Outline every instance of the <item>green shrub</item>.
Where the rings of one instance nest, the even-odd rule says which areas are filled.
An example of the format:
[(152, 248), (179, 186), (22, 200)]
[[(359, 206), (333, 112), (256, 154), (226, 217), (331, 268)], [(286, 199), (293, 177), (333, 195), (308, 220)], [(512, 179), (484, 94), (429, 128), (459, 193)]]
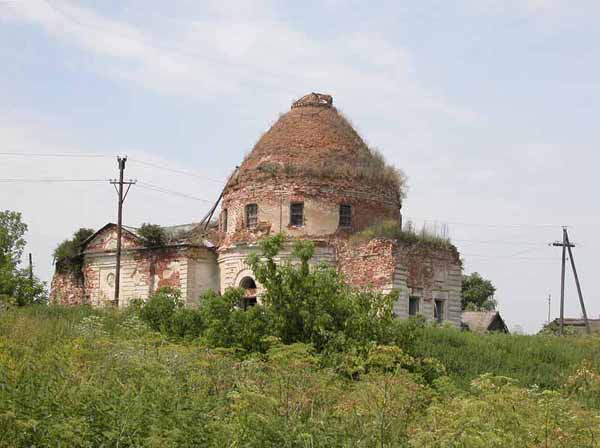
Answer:
[(270, 334), (270, 326), (268, 314), (266, 308), (260, 305), (256, 305), (245, 311), (238, 306), (243, 296), (243, 289), (230, 288), (222, 296), (210, 291), (206, 292), (201, 298), (201, 305), (200, 312), (205, 326), (204, 339), (212, 347), (231, 347), (240, 348), (247, 351), (263, 351), (267, 348), (263, 339)]
[(184, 339), (193, 339), (201, 336), (204, 328), (201, 314), (197, 309), (185, 308), (178, 308), (172, 315), (169, 334), (176, 337)]
[(164, 246), (167, 242), (167, 237), (164, 228), (158, 225), (147, 223), (143, 223), (137, 231), (138, 234), (142, 239), (144, 245), (151, 248), (156, 247)]
[(81, 228), (74, 233), (72, 238), (65, 240), (57, 246), (53, 254), (56, 271), (62, 273), (71, 273), (75, 275), (82, 275), (83, 256), (81, 252), (83, 242), (94, 234), (94, 229)]
[(168, 333), (171, 331), (173, 318), (177, 309), (183, 306), (181, 298), (181, 291), (170, 287), (164, 287), (157, 290), (142, 307), (140, 311), (140, 317), (153, 329), (157, 331), (162, 331)]

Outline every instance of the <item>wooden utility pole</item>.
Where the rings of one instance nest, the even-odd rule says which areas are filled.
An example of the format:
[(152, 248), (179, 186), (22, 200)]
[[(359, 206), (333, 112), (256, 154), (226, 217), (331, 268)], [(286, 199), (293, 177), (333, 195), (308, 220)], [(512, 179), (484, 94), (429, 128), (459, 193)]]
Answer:
[(30, 286), (33, 287), (33, 271), (32, 254), (30, 253), (28, 254), (29, 262), (29, 274)]
[(569, 241), (567, 227), (563, 227), (563, 237), (562, 242), (553, 242), (551, 246), (562, 247), (561, 276), (561, 294), (560, 311), (559, 332), (560, 336), (564, 334), (564, 299), (565, 281), (566, 259), (566, 252), (568, 251), (570, 262), (575, 279), (579, 300), (583, 315), (587, 333), (590, 334), (591, 330), (586, 311), (580, 284), (573, 257), (572, 249), (576, 246)]
[(548, 315), (547, 322), (549, 325), (551, 318), (551, 294), (548, 294)]
[[(124, 173), (127, 156), (118, 156), (117, 158), (119, 169), (119, 180), (111, 180), (110, 183), (114, 185), (117, 191), (118, 199), (117, 235), (116, 261), (115, 282), (114, 304), (117, 308), (119, 306), (120, 284), (121, 250), (122, 228), (122, 214), (123, 204), (131, 186), (137, 182), (131, 180), (127, 181), (124, 181)], [(124, 192), (124, 185), (128, 186), (126, 191)]]
[(570, 262), (574, 276), (576, 284), (578, 295), (579, 300), (586, 327), (587, 334), (591, 334), (591, 329), (586, 310), (584, 302), (580, 284), (572, 252), (571, 247), (575, 247), (569, 241), (568, 234), (565, 229), (566, 244), (569, 256)]

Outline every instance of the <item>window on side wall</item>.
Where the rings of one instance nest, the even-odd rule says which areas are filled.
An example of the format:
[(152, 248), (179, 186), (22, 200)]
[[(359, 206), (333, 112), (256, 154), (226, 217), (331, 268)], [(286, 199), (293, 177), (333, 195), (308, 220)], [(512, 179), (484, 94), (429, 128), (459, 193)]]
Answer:
[(303, 213), (304, 209), (304, 204), (301, 202), (292, 202), (290, 205), (290, 225), (298, 227), (303, 226), (304, 222), (304, 217)]
[(352, 227), (352, 206), (347, 204), (341, 204), (339, 211), (339, 227), (347, 229)]
[(256, 227), (258, 223), (258, 208), (257, 204), (247, 204), (245, 208), (246, 220), (246, 227), (250, 228), (252, 227)]
[(444, 306), (445, 305), (444, 300), (437, 300), (437, 298), (434, 302), (434, 318), (437, 323), (440, 324), (444, 321), (444, 315), (445, 311)]
[(224, 208), (222, 212), (221, 223), (221, 227), (223, 232), (227, 232), (228, 222), (228, 209)]
[(410, 296), (409, 299), (409, 316), (415, 316), (419, 313), (420, 303), (420, 298), (416, 296)]

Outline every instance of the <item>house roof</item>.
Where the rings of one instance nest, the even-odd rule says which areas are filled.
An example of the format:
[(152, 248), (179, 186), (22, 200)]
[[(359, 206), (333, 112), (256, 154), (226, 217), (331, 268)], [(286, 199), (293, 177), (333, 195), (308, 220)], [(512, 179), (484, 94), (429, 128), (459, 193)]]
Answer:
[[(585, 320), (582, 318), (564, 318), (564, 326), (571, 327), (581, 328), (582, 330), (585, 329)], [(600, 332), (600, 319), (592, 319), (588, 319), (590, 326), (591, 330), (595, 332)], [(556, 317), (549, 325), (556, 326), (558, 327), (560, 324), (560, 319)]]
[[(168, 240), (166, 245), (196, 244), (209, 248), (213, 248), (215, 244), (204, 238), (191, 237), (199, 224), (197, 223), (188, 223), (190, 224), (185, 224), (162, 227)], [(84, 248), (101, 233), (111, 227), (116, 227), (117, 224), (109, 222), (102, 227), (81, 243), (81, 247)], [(136, 238), (140, 239), (142, 238), (138, 231), (139, 228), (123, 225), (122, 226), (123, 231), (128, 233)]]
[(498, 311), (466, 311), (462, 313), (461, 318), (462, 323), (467, 326), (470, 331), (482, 332), (491, 330), (494, 323), (498, 318), (501, 323), (500, 327), (504, 327), (508, 331), (506, 326)]

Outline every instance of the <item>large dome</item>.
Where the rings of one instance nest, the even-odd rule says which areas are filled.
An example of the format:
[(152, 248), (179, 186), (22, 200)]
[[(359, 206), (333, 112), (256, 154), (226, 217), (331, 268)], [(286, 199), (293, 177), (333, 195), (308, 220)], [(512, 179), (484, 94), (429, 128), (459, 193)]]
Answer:
[(226, 241), (248, 241), (259, 235), (282, 232), (292, 236), (325, 237), (356, 232), (383, 220), (400, 218), (403, 179), (400, 171), (386, 164), (382, 156), (376, 151), (370, 149), (350, 124), (333, 106), (333, 100), (330, 95), (311, 93), (294, 102), (290, 111), (282, 115), (277, 121), (259, 140), (229, 181), (223, 193), (221, 228), (226, 234)]
[(333, 99), (330, 95), (315, 93), (311, 93), (292, 103), (291, 110), (281, 116), (273, 126), (262, 136), (242, 163), (232, 183), (251, 177), (255, 180), (264, 176), (290, 176), (296, 174), (327, 179), (354, 178), (359, 177), (364, 182), (394, 188), (400, 196), (402, 192), (402, 177), (399, 171), (387, 165), (379, 153), (369, 148), (347, 120), (333, 105)]
[(344, 117), (332, 106), (332, 98), (327, 95), (312, 93), (293, 103), (290, 111), (281, 116), (278, 120), (259, 140), (242, 165), (240, 170), (252, 170), (265, 165), (291, 165), (302, 166), (311, 165), (316, 167), (336, 163), (346, 164), (354, 160), (369, 157), (369, 151), (365, 143)]

